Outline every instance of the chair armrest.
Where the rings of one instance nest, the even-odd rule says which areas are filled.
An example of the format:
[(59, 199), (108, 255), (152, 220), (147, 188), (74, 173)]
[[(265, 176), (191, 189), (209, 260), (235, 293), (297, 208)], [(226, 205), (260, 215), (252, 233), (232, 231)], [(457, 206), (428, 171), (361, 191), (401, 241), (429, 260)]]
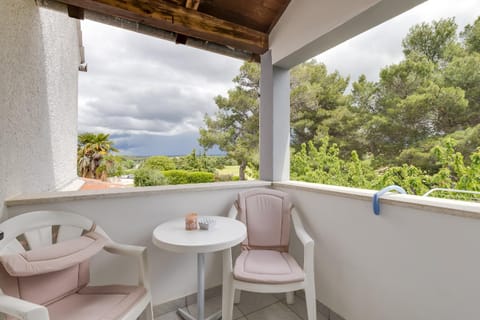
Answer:
[(13, 297), (2, 294), (0, 294), (0, 312), (23, 320), (49, 320), (48, 311), (46, 307)]
[(292, 211), (292, 220), (295, 232), (298, 238), (303, 245), (304, 249), (304, 265), (303, 267), (307, 277), (313, 281), (314, 263), (314, 241), (310, 236), (305, 230), (302, 222), (295, 208)]
[(302, 222), (295, 208), (294, 208), (291, 215), (294, 228), (294, 230), (299, 240), (300, 240), (304, 247), (311, 244), (313, 245), (314, 241), (313, 240), (310, 236), (305, 230)]
[(129, 245), (117, 243), (113, 241), (109, 241), (104, 247), (104, 251), (105, 250), (110, 253), (115, 254), (129, 256), (142, 256), (146, 251), (146, 247), (141, 246)]
[(234, 219), (236, 219), (238, 214), (238, 211), (235, 205), (232, 205), (232, 206), (229, 211), (227, 217)]
[(138, 267), (139, 271), (139, 285), (143, 286), (148, 290), (150, 289), (148, 280), (149, 278), (147, 248), (142, 246), (138, 246), (122, 244), (111, 241), (104, 246), (104, 250), (110, 253), (115, 254), (127, 256), (132, 256), (137, 258)]

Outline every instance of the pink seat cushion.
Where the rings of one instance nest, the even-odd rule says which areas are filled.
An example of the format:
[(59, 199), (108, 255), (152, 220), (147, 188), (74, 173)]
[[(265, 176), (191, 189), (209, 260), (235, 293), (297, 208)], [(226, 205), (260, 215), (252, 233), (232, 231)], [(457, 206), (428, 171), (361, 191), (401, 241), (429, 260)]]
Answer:
[(87, 319), (92, 320), (112, 320), (119, 319), (136, 303), (145, 296), (146, 292), (145, 288), (133, 286), (124, 286), (116, 285), (114, 286), (86, 287), (77, 293), (68, 296), (63, 299), (51, 304), (47, 306), (51, 320), (83, 320)]
[(276, 284), (280, 284), (296, 282), (304, 280), (304, 273), (294, 258), (286, 252), (280, 252), (272, 250), (244, 250), (236, 260), (234, 268), (234, 278), (238, 280), (256, 283)]
[(291, 204), (289, 200), (288, 194), (281, 191), (269, 189), (252, 189), (238, 194), (237, 207), (240, 220), (247, 226), (247, 238), (241, 243), (244, 248), (264, 250), (274, 250), (286, 252), (288, 250), (290, 227)]

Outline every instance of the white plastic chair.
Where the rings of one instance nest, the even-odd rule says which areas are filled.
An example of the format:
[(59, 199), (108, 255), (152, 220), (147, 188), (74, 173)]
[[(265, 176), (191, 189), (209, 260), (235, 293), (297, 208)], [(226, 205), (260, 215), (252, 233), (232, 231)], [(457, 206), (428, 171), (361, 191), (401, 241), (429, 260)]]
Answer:
[[(37, 320), (79, 320), (106, 319), (133, 320), (139, 318), (153, 320), (150, 289), (148, 282), (147, 255), (145, 247), (118, 244), (109, 238), (103, 230), (85, 217), (68, 212), (50, 211), (35, 211), (17, 216), (0, 223), (0, 288), (0, 314), (6, 314), (8, 319)], [(111, 286), (89, 286), (89, 258), (102, 249), (110, 253), (135, 257), (138, 263), (138, 286), (115, 285)]]
[[(287, 304), (294, 304), (294, 291), (299, 290), (305, 291), (308, 320), (316, 320), (316, 306), (314, 272), (314, 242), (305, 230), (298, 214), (289, 201), (288, 193), (270, 189), (253, 189), (239, 194), (238, 199), (229, 212), (229, 217), (238, 218), (245, 223), (247, 228), (247, 238), (242, 244), (242, 253), (236, 259), (234, 268), (232, 265), (232, 254), (230, 248), (223, 253), (223, 269), (222, 320), (232, 320), (233, 304), (240, 302), (240, 294), (242, 290), (263, 293), (286, 293)], [(290, 225), (291, 220), (293, 224), (293, 228), (298, 238), (303, 245), (304, 254), (303, 269), (295, 260), (288, 252)]]

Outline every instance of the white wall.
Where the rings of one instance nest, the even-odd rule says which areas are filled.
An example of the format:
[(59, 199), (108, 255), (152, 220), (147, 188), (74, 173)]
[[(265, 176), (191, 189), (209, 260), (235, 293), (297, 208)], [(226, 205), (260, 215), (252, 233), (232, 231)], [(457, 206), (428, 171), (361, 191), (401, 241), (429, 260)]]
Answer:
[(66, 14), (38, 8), (33, 0), (0, 0), (0, 178), (0, 219), (3, 215), (3, 200), (15, 194), (53, 190), (73, 180), (76, 176), (77, 104), (77, 87), (78, 67), (80, 60), (77, 21), (68, 18)]
[[(199, 184), (195, 185), (140, 188), (117, 190), (108, 193), (102, 192), (60, 192), (58, 200), (52, 199), (56, 196), (51, 193), (40, 199), (24, 202), (30, 205), (16, 205), (8, 208), (8, 215), (12, 216), (24, 212), (46, 209), (71, 211), (89, 217), (99, 225), (116, 241), (123, 243), (147, 246), (149, 255), (153, 301), (156, 305), (197, 292), (196, 256), (192, 254), (182, 254), (164, 251), (154, 246), (151, 240), (153, 229), (161, 223), (173, 218), (183, 218), (187, 213), (194, 212), (203, 215), (227, 215), (239, 191), (254, 187), (268, 187), (270, 182), (250, 182)], [(137, 279), (133, 269), (137, 265), (130, 259), (106, 254), (100, 259), (96, 259), (92, 269), (94, 283), (100, 284), (117, 283), (124, 281), (133, 285)], [(221, 285), (222, 269), (221, 253), (206, 254), (206, 288)]]
[[(423, 320), (427, 319), (444, 320), (458, 319), (471, 320), (480, 319), (480, 308), (478, 304), (478, 296), (480, 288), (480, 204), (449, 200), (427, 199), (418, 196), (392, 195), (381, 201), (381, 212), (378, 217), (373, 214), (371, 199), (373, 191), (299, 183), (275, 183), (273, 188), (284, 190), (290, 194), (297, 209), (301, 212), (304, 224), (315, 240), (315, 263), (317, 299), (348, 320)], [(465, 214), (464, 218), (450, 214)]]
[[(374, 191), (292, 182), (287, 183), (274, 183), (274, 188), (288, 192), (301, 215), (306, 228), (315, 241), (315, 263), (317, 299), (348, 320), (423, 320), (427, 319), (444, 320), (458, 319), (467, 320), (480, 320), (478, 301), (480, 258), (480, 204), (393, 194), (382, 197), (380, 217), (373, 214), (371, 200)], [(239, 191), (253, 187), (269, 187), (269, 182), (221, 183), (204, 185), (174, 186), (113, 191), (105, 193), (95, 192), (68, 192), (21, 197), (8, 203), (9, 216), (33, 210), (49, 209), (68, 210), (90, 217), (106, 230), (112, 238), (120, 242), (147, 246), (149, 252), (153, 301), (158, 304), (196, 292), (196, 261), (194, 255), (164, 252), (151, 243), (152, 230), (160, 223), (193, 211), (206, 215), (226, 215)], [(106, 255), (94, 263), (93, 278), (96, 283), (123, 282), (134, 283), (136, 279), (132, 269), (136, 266), (129, 260), (116, 258), (111, 255)], [(219, 253), (206, 255), (206, 286), (211, 287), (221, 284), (221, 258)], [(297, 241), (293, 241), (294, 256), (303, 256)]]

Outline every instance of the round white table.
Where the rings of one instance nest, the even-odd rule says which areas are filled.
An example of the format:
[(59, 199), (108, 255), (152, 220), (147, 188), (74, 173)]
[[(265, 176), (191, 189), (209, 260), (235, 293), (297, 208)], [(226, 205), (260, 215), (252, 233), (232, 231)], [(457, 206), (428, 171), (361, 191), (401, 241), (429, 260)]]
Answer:
[[(207, 230), (185, 230), (185, 219), (183, 218), (168, 221), (159, 225), (154, 229), (152, 240), (155, 245), (160, 248), (165, 250), (182, 253), (197, 253), (197, 294), (198, 320), (205, 320), (204, 313), (205, 267), (205, 253), (213, 252), (228, 249), (238, 244), (244, 240), (246, 236), (246, 228), (243, 223), (234, 219), (225, 217), (214, 216), (215, 223), (214, 227)], [(178, 309), (178, 313), (183, 319), (190, 320), (196, 320), (193, 316), (182, 309)], [(208, 320), (220, 319), (221, 315), (221, 311), (209, 317)]]

